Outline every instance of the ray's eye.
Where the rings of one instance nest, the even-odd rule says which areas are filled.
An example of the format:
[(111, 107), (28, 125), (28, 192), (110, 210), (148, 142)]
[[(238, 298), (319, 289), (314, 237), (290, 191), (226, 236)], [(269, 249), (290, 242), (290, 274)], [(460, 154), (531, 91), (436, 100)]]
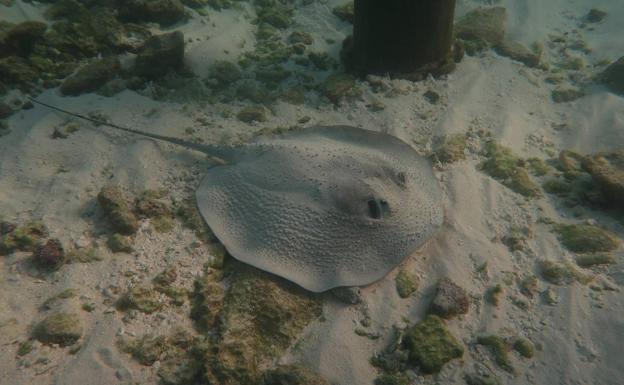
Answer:
[(367, 203), (368, 203), (368, 208), (370, 217), (374, 219), (379, 219), (383, 216), (389, 214), (389, 206), (387, 201), (383, 199), (369, 199)]

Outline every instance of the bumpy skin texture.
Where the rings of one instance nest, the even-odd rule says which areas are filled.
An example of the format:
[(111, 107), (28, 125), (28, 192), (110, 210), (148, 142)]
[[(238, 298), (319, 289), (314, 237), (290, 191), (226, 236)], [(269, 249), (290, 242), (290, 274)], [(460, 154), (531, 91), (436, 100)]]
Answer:
[(209, 169), (196, 194), (199, 209), (207, 223), (229, 252), (239, 260), (288, 279), (311, 291), (320, 292), (339, 286), (362, 286), (380, 279), (425, 242), (443, 222), (439, 187), (428, 161), (417, 154), (410, 146), (393, 136), (347, 126), (314, 127), (292, 132), (278, 138), (265, 139), (239, 152), (231, 164)]

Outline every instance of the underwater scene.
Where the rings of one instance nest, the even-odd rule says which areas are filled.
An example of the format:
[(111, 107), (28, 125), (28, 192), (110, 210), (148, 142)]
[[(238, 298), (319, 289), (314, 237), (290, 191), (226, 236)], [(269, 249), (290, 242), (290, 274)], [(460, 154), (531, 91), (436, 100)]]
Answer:
[(522, 385), (622, 385), (624, 379), (624, 0), (0, 0), (0, 385)]

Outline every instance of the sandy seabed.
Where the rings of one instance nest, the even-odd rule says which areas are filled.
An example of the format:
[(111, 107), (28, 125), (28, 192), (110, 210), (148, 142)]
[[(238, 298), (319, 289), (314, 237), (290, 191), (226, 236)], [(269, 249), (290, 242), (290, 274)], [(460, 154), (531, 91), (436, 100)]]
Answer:
[[(462, 384), (465, 371), (490, 371), (507, 384), (621, 384), (624, 378), (624, 258), (616, 251), (616, 264), (597, 272), (599, 282), (607, 282), (613, 290), (598, 291), (580, 283), (558, 286), (539, 280), (539, 291), (553, 290), (559, 301), (550, 306), (539, 298), (524, 298), (516, 284), (507, 287), (501, 303), (495, 307), (483, 300), (486, 290), (513, 274), (535, 273), (537, 260), (567, 261), (574, 257), (538, 219), (547, 217), (561, 223), (591, 220), (622, 236), (624, 226), (603, 213), (584, 209), (580, 215), (550, 195), (528, 200), (477, 169), (481, 156), (470, 152), (464, 161), (436, 166), (436, 175), (443, 188), (446, 223), (439, 235), (404, 263), (405, 268), (415, 272), (421, 280), (417, 294), (402, 300), (395, 291), (395, 272), (361, 291), (378, 340), (355, 335), (355, 325), (362, 317), (361, 308), (326, 299), (324, 306), (324, 321), (311, 323), (298, 343), (279, 362), (298, 362), (317, 372), (334, 385), (372, 384), (377, 372), (368, 359), (387, 345), (393, 326), (416, 322), (424, 316), (438, 280), (446, 275), (474, 297), (469, 313), (447, 323), (450, 330), (467, 348), (463, 358), (449, 362), (437, 376), (416, 376), (415, 384)], [(334, 106), (328, 103), (293, 105), (278, 101), (266, 122), (248, 125), (222, 112), (244, 106), (181, 104), (155, 101), (128, 90), (109, 98), (90, 93), (79, 97), (62, 97), (54, 88), (38, 96), (40, 100), (83, 114), (97, 109), (117, 124), (183, 138), (187, 127), (196, 127), (196, 136), (209, 143), (243, 142), (264, 127), (289, 127), (305, 116), (312, 118), (307, 124), (346, 124), (393, 134), (428, 155), (439, 136), (484, 131), (522, 157), (549, 158), (567, 148), (584, 154), (613, 150), (624, 147), (624, 98), (599, 85), (590, 86), (582, 98), (566, 103), (554, 103), (550, 95), (555, 86), (544, 81), (546, 73), (488, 51), (479, 57), (466, 56), (450, 76), (415, 83), (401, 80), (382, 80), (398, 92), (388, 95), (374, 93), (366, 82), (361, 82), (362, 97)], [(20, 252), (0, 260), (0, 384), (112, 384), (130, 380), (143, 384), (158, 383), (155, 368), (139, 365), (115, 347), (116, 337), (164, 331), (176, 325), (193, 326), (184, 309), (168, 309), (127, 322), (110, 305), (110, 288), (149, 279), (169, 264), (180, 266), (180, 278), (190, 286), (211, 251), (193, 246), (194, 234), (180, 225), (164, 235), (153, 231), (143, 222), (131, 254), (107, 254), (101, 262), (69, 265), (43, 280), (28, 273), (24, 261), (28, 255)], [(12, 132), (0, 138), (0, 211), (5, 219), (21, 221), (39, 217), (54, 236), (66, 244), (104, 242), (105, 236), (93, 230), (92, 212), (95, 196), (103, 185), (113, 182), (133, 192), (165, 188), (175, 199), (190, 196), (207, 164), (198, 154), (164, 144), (86, 125), (63, 141), (51, 139), (50, 132), (67, 118), (40, 107), (14, 114), (8, 122)], [(588, 64), (624, 56), (624, 2), (601, 0), (502, 0), (508, 14), (507, 36), (526, 45), (575, 31), (592, 50), (581, 55)], [(253, 26), (234, 9), (209, 13), (212, 23), (202, 24), (198, 15), (177, 28), (193, 41), (186, 46), (186, 63), (202, 77), (212, 61), (235, 58), (242, 51), (240, 40), (253, 41)], [(51, 295), (69, 288), (78, 288), (80, 295), (63, 305), (71, 309), (86, 301), (95, 303), (95, 311), (80, 313), (84, 327), (82, 349), (76, 354), (37, 343), (26, 365), (16, 354), (19, 344), (40, 317), (39, 306)], [(330, 9), (341, 2), (330, 1), (326, 4), (314, 3), (295, 11), (295, 28), (313, 34), (318, 50), (326, 49), (337, 58), (340, 44), (325, 45), (326, 38), (340, 42), (352, 27), (333, 16)], [(473, 345), (477, 335), (525, 336), (540, 347), (531, 361), (513, 356), (515, 376), (497, 368), (484, 348)], [(41, 19), (41, 7), (16, 2), (12, 7), (0, 6), (0, 20)], [(499, 240), (515, 227), (530, 227), (534, 232), (522, 250), (513, 252)], [(594, 6), (606, 11), (608, 16), (590, 29), (579, 28), (580, 21)], [(457, 17), (483, 2), (458, 0)], [(441, 99), (434, 105), (422, 96), (428, 89), (437, 92)], [(375, 101), (386, 105), (382, 111), (372, 111), (366, 106)], [(545, 46), (543, 61), (548, 62), (557, 54)], [(487, 261), (487, 273), (476, 272)], [(526, 305), (518, 306), (516, 298), (522, 298)], [(209, 34), (211, 39), (193, 39)], [(131, 277), (125, 271), (138, 272)]]

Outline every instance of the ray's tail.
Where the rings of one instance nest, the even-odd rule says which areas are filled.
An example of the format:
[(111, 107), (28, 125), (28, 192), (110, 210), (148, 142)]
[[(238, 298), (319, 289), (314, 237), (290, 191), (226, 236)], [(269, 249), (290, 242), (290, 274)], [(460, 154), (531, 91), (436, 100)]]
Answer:
[(70, 116), (78, 118), (92, 123), (96, 125), (101, 125), (137, 135), (171, 143), (185, 147), (189, 149), (199, 151), (213, 157), (215, 157), (227, 162), (230, 162), (233, 154), (232, 152), (232, 148), (223, 146), (200, 144), (187, 141), (178, 138), (155, 134), (139, 130), (121, 126), (116, 124), (82, 115), (74, 112), (68, 111), (52, 105), (37, 100), (29, 96), (28, 99), (35, 103)]

